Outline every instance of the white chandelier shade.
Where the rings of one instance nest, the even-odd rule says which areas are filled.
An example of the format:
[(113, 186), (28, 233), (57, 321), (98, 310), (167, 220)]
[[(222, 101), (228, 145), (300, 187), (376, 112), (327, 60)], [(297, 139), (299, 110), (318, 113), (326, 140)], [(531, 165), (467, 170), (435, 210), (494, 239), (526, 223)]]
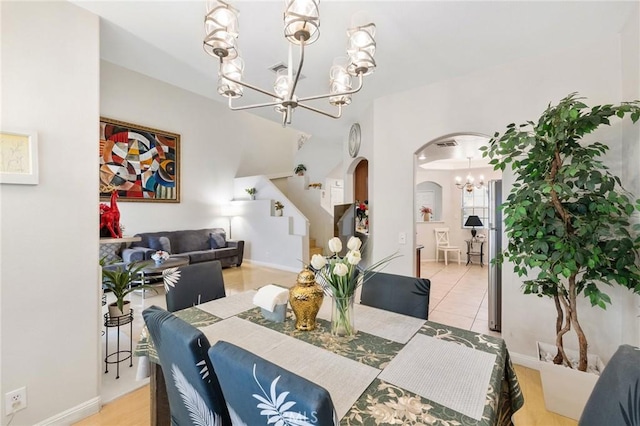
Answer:
[[(238, 10), (223, 0), (209, 0), (205, 17), (205, 27), (204, 50), (210, 55), (219, 58), (218, 81), (217, 93), (228, 98), (228, 105), (231, 110), (242, 110), (264, 107), (274, 107), (275, 111), (281, 114), (283, 127), (291, 123), (293, 109), (300, 107), (336, 119), (342, 116), (342, 107), (350, 104), (352, 100), (351, 95), (360, 91), (363, 86), (363, 77), (372, 73), (376, 67), (374, 57), (376, 48), (375, 35), (375, 24), (367, 20), (348, 29), (347, 58), (337, 58), (329, 71), (329, 93), (311, 96), (300, 97), (296, 96), (296, 88), (304, 63), (305, 47), (316, 41), (320, 36), (319, 0), (285, 0), (284, 23), (284, 36), (290, 42), (287, 68), (278, 73), (273, 88), (273, 92), (255, 86), (243, 80), (244, 62), (240, 56), (237, 41), (239, 33)], [(271, 97), (269, 102), (238, 106), (233, 106), (233, 100), (242, 97), (244, 87)], [(338, 108), (334, 114), (311, 106), (304, 102), (327, 98), (330, 105)], [(295, 45), (299, 46), (299, 59), (296, 67), (293, 62), (292, 47)], [(358, 77), (357, 87), (353, 87), (352, 77)]]
[(475, 184), (475, 178), (470, 174), (471, 162), (472, 157), (468, 157), (469, 164), (468, 169), (469, 171), (466, 178), (466, 180), (463, 184), (461, 177), (458, 176), (455, 178), (456, 182), (455, 184), (458, 189), (465, 190), (468, 192), (472, 192), (475, 189), (481, 189), (484, 185), (484, 178), (481, 174), (479, 177), (479, 182)]

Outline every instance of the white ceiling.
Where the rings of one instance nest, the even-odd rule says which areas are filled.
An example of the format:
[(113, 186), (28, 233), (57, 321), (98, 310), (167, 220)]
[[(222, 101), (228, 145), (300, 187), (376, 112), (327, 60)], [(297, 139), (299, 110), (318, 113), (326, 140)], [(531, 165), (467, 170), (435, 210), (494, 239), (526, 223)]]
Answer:
[[(302, 73), (306, 78), (299, 83), (297, 94), (303, 96), (327, 93), (328, 73), (334, 57), (345, 55), (346, 33), (352, 14), (363, 9), (377, 25), (377, 71), (366, 78), (362, 91), (356, 94), (340, 120), (334, 120), (299, 108), (294, 112), (292, 127), (316, 137), (342, 139), (348, 132), (350, 124), (358, 119), (376, 98), (523, 58), (566, 49), (619, 33), (630, 13), (637, 13), (637, 2), (631, 1), (465, 1), (324, 1), (320, 3), (321, 38), (306, 50), (305, 63)], [(75, 4), (101, 16), (101, 55), (103, 59), (227, 104), (216, 92), (217, 60), (203, 51), (205, 1), (103, 1), (71, 0)], [(266, 69), (287, 59), (288, 44), (282, 35), (283, 1), (232, 1), (240, 11), (240, 27), (239, 46), (245, 62), (245, 81), (271, 91), (274, 75)], [(261, 108), (251, 112), (277, 122), (281, 119), (271, 108)], [(237, 104), (268, 101), (265, 96), (253, 97), (245, 89), (245, 97)], [(330, 109), (325, 100), (312, 104), (323, 109)]]

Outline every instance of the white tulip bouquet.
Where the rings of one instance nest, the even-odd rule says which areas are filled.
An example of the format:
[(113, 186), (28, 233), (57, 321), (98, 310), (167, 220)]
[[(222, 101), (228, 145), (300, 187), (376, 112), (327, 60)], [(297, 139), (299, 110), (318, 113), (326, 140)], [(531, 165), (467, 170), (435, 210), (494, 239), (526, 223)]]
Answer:
[[(310, 265), (316, 274), (317, 280), (327, 295), (333, 298), (334, 308), (332, 314), (332, 333), (344, 335), (353, 335), (355, 331), (350, 313), (353, 303), (353, 297), (357, 288), (363, 283), (366, 272), (375, 271), (385, 266), (390, 261), (400, 255), (392, 254), (364, 270), (357, 267), (362, 258), (360, 250), (362, 243), (358, 237), (351, 237), (347, 243), (348, 252), (343, 258), (338, 255), (342, 250), (342, 243), (339, 238), (335, 237), (328, 241), (329, 250), (333, 253), (329, 258), (318, 254), (312, 256)], [(363, 278), (359, 277), (362, 273)]]

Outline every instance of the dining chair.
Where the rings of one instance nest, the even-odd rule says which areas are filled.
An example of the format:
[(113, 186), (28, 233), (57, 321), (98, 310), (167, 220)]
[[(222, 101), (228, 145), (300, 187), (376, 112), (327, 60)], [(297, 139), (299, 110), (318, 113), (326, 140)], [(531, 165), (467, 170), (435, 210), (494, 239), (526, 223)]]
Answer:
[(436, 243), (436, 262), (440, 261), (439, 260), (439, 256), (440, 252), (443, 252), (444, 256), (445, 265), (448, 265), (448, 253), (457, 253), (459, 266), (461, 262), (461, 251), (460, 247), (451, 245), (449, 239), (449, 227), (446, 228), (434, 228)]
[(143, 317), (156, 350), (164, 374), (172, 425), (185, 425), (200, 424), (228, 426), (232, 424), (218, 379), (209, 359), (207, 352), (210, 347), (209, 341), (201, 331), (169, 312), (157, 306), (151, 306), (143, 311)]
[(361, 293), (361, 304), (374, 307), (385, 310), (428, 320), (430, 285), (430, 280), (426, 279), (372, 271), (365, 272)]
[(179, 267), (169, 268), (163, 271), (163, 281), (164, 281), (167, 310), (173, 312), (226, 296), (221, 264), (220, 261), (208, 261)]
[[(209, 356), (218, 376), (233, 425), (297, 424), (337, 425), (338, 421), (330, 395), (326, 389), (246, 350), (228, 342), (218, 341), (209, 350)], [(296, 422), (288, 422), (287, 419), (296, 419)]]
[(600, 375), (586, 404), (579, 421), (579, 426), (622, 425), (628, 426), (640, 424), (640, 348), (622, 344), (613, 355)]

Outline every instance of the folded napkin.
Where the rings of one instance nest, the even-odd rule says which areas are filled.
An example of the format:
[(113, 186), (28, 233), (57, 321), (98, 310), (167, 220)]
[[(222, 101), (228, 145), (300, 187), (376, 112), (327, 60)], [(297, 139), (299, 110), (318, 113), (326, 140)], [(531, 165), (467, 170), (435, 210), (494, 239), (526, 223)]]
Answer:
[(289, 294), (289, 290), (272, 284), (259, 288), (253, 299), (254, 304), (270, 312), (274, 311), (276, 305), (286, 304), (288, 300)]

